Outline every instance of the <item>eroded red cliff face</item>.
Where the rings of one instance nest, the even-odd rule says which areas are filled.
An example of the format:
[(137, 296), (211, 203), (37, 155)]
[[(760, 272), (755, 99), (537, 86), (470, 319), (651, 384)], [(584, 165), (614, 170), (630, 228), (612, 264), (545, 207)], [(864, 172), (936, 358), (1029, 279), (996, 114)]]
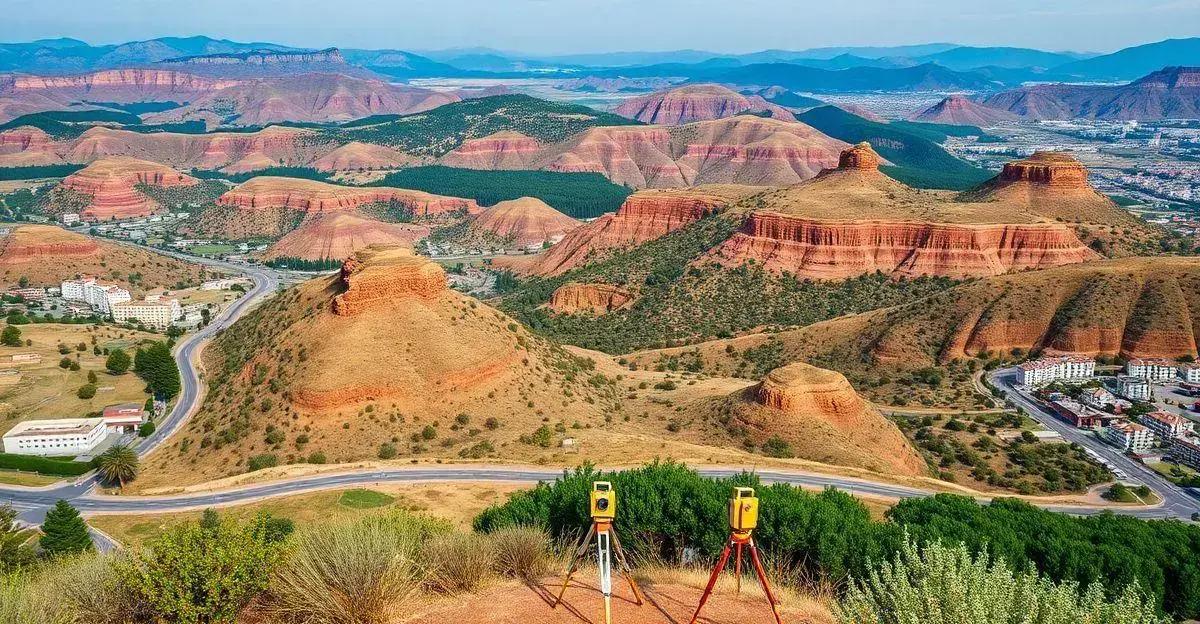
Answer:
[(342, 186), (304, 179), (263, 176), (254, 178), (223, 194), (218, 200), (217, 204), (249, 210), (267, 208), (285, 208), (310, 212), (327, 212), (351, 210), (368, 203), (397, 201), (407, 205), (418, 216), (428, 216), (461, 211), (475, 215), (481, 210), (474, 200), (441, 196), (417, 191), (387, 187), (356, 187)]
[(55, 76), (42, 76), (19, 74), (0, 76), (0, 95), (19, 95), (27, 93), (36, 93), (71, 99), (87, 98), (93, 101), (116, 102), (130, 102), (154, 98), (165, 99), (169, 96), (204, 93), (240, 84), (239, 80), (215, 79), (172, 70), (144, 69), (113, 69), (75, 75)]
[(442, 157), (441, 163), (448, 166), (490, 170), (495, 169), (534, 169), (533, 163), (542, 148), (541, 144), (536, 139), (514, 131), (502, 131), (484, 137), (466, 140), (459, 147)]
[(594, 283), (589, 284), (569, 283), (557, 288), (552, 295), (547, 307), (557, 313), (566, 314), (582, 313), (597, 316), (627, 307), (633, 303), (633, 297), (627, 290), (610, 284)]
[(30, 126), (21, 126), (0, 132), (0, 166), (8, 167), (15, 166), (31, 166), (52, 164), (60, 160), (55, 152), (55, 143), (49, 135), (40, 129)]
[(138, 217), (152, 214), (161, 208), (158, 204), (135, 188), (140, 184), (166, 187), (189, 186), (197, 184), (198, 180), (157, 163), (125, 157), (112, 157), (99, 160), (62, 180), (61, 187), (88, 196), (91, 201), (81, 214), (84, 219), (102, 220)]
[(339, 316), (354, 316), (374, 307), (408, 297), (433, 300), (448, 289), (445, 273), (438, 264), (408, 253), (390, 252), (387, 263), (372, 263), (355, 256), (345, 261), (340, 272), (340, 281), (343, 292), (333, 298), (332, 311)]
[(680, 87), (626, 100), (614, 111), (619, 115), (651, 124), (678, 125), (699, 121), (712, 120), (730, 117), (749, 112), (762, 112), (782, 120), (795, 121), (795, 116), (785, 109), (769, 103), (760, 96), (746, 96), (723, 86), (712, 84), (701, 84)]
[(631, 195), (616, 213), (608, 214), (570, 232), (558, 243), (545, 252), (529, 270), (534, 275), (556, 275), (600, 257), (612, 250), (634, 246), (660, 237), (716, 212), (729, 203), (728, 197), (697, 190), (643, 191)]
[(737, 265), (752, 261), (770, 271), (787, 272), (812, 279), (843, 279), (878, 271), (898, 277), (926, 275), (962, 278), (996, 275), (1010, 271), (1052, 267), (1095, 259), (1099, 256), (1083, 244), (1069, 227), (1061, 224), (995, 224), (981, 225), (875, 221), (865, 222), (818, 220), (766, 212), (755, 212), (745, 221), (739, 232), (711, 252), (710, 257), (726, 265)]
[(1038, 152), (1026, 159), (1006, 163), (1000, 176), (1001, 182), (1028, 182), (1056, 189), (1090, 189), (1087, 182), (1087, 170), (1079, 161), (1066, 154), (1050, 152)]

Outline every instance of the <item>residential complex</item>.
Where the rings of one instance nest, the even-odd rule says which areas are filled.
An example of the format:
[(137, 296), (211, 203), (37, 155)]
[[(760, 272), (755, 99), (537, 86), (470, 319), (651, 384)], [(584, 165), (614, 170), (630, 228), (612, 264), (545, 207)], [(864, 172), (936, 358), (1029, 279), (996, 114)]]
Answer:
[(74, 419), (42, 420), (32, 420), (19, 423), (3, 436), (4, 453), (45, 456), (74, 456), (90, 452), (105, 439), (107, 432), (103, 418), (76, 418)]
[(1141, 422), (1162, 440), (1166, 441), (1192, 434), (1195, 426), (1191, 421), (1179, 415), (1162, 411), (1155, 411), (1140, 417)]
[(137, 322), (148, 326), (161, 327), (167, 327), (174, 321), (183, 318), (182, 308), (176, 299), (163, 299), (157, 296), (149, 297), (144, 301), (138, 302), (127, 301), (113, 306), (111, 313), (115, 322)]
[(1055, 415), (1076, 427), (1081, 428), (1096, 429), (1101, 428), (1106, 420), (1116, 420), (1116, 416), (1087, 406), (1061, 393), (1053, 393), (1048, 398), (1048, 405)]
[(1177, 374), (1177, 368), (1176, 364), (1164, 359), (1152, 358), (1135, 358), (1127, 362), (1125, 371), (1128, 376), (1143, 378), (1152, 381), (1166, 381), (1175, 378)]
[(130, 301), (131, 297), (129, 291), (114, 284), (103, 284), (99, 282), (92, 276), (83, 276), (79, 279), (63, 281), (61, 285), (61, 295), (63, 299), (70, 301), (83, 301), (107, 316), (112, 314), (113, 307), (117, 304)]
[(1077, 355), (1065, 355), (1044, 357), (1024, 363), (1018, 366), (1018, 382), (1026, 386), (1031, 387), (1041, 386), (1054, 381), (1081, 381), (1093, 377), (1095, 368), (1095, 360), (1089, 357)]
[(1185, 382), (1192, 383), (1196, 383), (1200, 382), (1200, 363), (1192, 362), (1185, 363), (1180, 363), (1177, 367), (1179, 375)]
[(1133, 401), (1151, 401), (1151, 389), (1150, 384), (1145, 378), (1120, 375), (1117, 378), (1117, 391), (1119, 395)]
[(1125, 452), (1141, 453), (1150, 450), (1154, 444), (1154, 436), (1149, 428), (1139, 424), (1126, 421), (1118, 421), (1110, 424), (1103, 429), (1101, 434), (1104, 439), (1118, 448)]
[(1191, 467), (1200, 470), (1200, 437), (1194, 436), (1186, 436), (1174, 439), (1171, 445), (1170, 452), (1176, 461), (1180, 463)]

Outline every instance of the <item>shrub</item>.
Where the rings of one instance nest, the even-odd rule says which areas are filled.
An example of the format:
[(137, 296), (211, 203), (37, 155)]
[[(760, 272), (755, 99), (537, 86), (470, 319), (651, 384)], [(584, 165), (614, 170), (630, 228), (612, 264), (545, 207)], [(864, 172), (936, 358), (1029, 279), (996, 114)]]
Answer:
[(964, 545), (948, 546), (935, 542), (921, 548), (908, 541), (891, 563), (886, 563), (851, 585), (839, 609), (839, 620), (845, 624), (901, 624), (909, 622), (971, 624), (1023, 624), (1027, 622), (1050, 624), (1157, 624), (1165, 621), (1157, 616), (1153, 604), (1145, 598), (1135, 584), (1117, 592), (1115, 602), (1107, 602), (1103, 586), (1095, 582), (1082, 594), (1074, 581), (1057, 584), (1042, 578), (1033, 569), (1016, 575), (1001, 558), (992, 559), (986, 552), (973, 556)]
[(544, 530), (531, 526), (510, 526), (494, 531), (490, 535), (495, 554), (495, 564), (497, 572), (506, 576), (530, 580), (538, 579), (550, 572), (556, 562), (550, 549), (550, 539)]
[(97, 386), (91, 383), (87, 383), (79, 388), (76, 393), (78, 398), (86, 400), (93, 398), (96, 394), (97, 390)]
[(82, 462), (53, 458), (0, 453), (0, 469), (7, 469), (36, 472), (40, 474), (62, 476), (81, 476), (93, 468), (92, 463)]
[(131, 564), (126, 553), (104, 555), (97, 553), (86, 553), (70, 559), (62, 560), (55, 565), (46, 567), (40, 583), (51, 586), (61, 608), (70, 614), (72, 624), (108, 624), (116, 622), (144, 621), (146, 614), (130, 587), (121, 582), (120, 572)]
[(384, 624), (399, 614), (398, 607), (422, 583), (417, 558), (420, 544), (436, 531), (429, 522), (407, 516), (396, 515), (361, 519), (355, 522), (341, 522), (302, 532), (288, 558), (280, 567), (272, 584), (265, 610), (281, 619), (317, 624)]
[(152, 421), (148, 421), (139, 426), (138, 431), (138, 435), (143, 438), (153, 435), (156, 430), (156, 424)]
[(390, 443), (382, 443), (377, 454), (380, 459), (392, 459), (396, 457), (397, 453), (396, 447)]
[(780, 458), (790, 458), (795, 456), (794, 452), (788, 442), (776, 434), (763, 443), (762, 448), (763, 454), (769, 457)]
[(172, 527), (155, 539), (123, 570), (122, 579), (134, 592), (139, 602), (151, 611), (153, 621), (198, 624), (233, 621), (244, 606), (266, 588), (272, 570), (281, 557), (281, 545), (269, 530), (270, 515), (260, 514), (249, 523), (239, 524), (228, 520), (212, 522), (204, 526), (195, 522)]
[(6, 346), (19, 347), (23, 345), (21, 330), (15, 326), (9, 325), (0, 333), (0, 343)]
[(278, 466), (278, 457), (273, 454), (262, 454), (251, 457), (247, 463), (247, 469), (251, 472), (267, 468)]
[(471, 533), (451, 532), (435, 537), (426, 544), (421, 553), (427, 569), (425, 583), (426, 587), (434, 591), (452, 595), (474, 591), (480, 587), (493, 572), (495, 552), (491, 541), (478, 534)]

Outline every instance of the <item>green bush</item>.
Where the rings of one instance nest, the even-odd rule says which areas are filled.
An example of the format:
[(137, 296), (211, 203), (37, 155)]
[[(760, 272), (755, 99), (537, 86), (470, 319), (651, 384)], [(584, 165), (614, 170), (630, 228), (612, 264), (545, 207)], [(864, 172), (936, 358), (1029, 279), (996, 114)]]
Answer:
[(152, 621), (189, 624), (232, 623), (243, 607), (266, 588), (272, 571), (281, 557), (282, 551), (277, 532), (272, 530), (269, 515), (261, 513), (248, 523), (240, 524), (228, 520), (205, 524), (191, 523), (173, 526), (149, 544), (122, 572), (123, 580), (153, 615)]
[(273, 454), (260, 454), (250, 458), (247, 463), (247, 470), (251, 472), (263, 469), (274, 467), (278, 465), (278, 457)]
[(0, 344), (3, 344), (4, 346), (19, 347), (23, 345), (22, 334), (21, 330), (15, 326), (9, 325), (0, 333)]
[(1112, 589), (1117, 599), (1109, 601), (1102, 583), (1092, 583), (1082, 594), (1078, 583), (1069, 581), (1057, 584), (1030, 570), (1015, 574), (1002, 558), (992, 558), (986, 553), (974, 555), (964, 546), (947, 546), (936, 542), (920, 548), (909, 541), (894, 559), (851, 585), (838, 610), (842, 624), (906, 624), (912, 622), (927, 624), (1024, 624), (1032, 622), (1043, 624), (1158, 624), (1167, 622), (1156, 613), (1153, 603), (1145, 598), (1136, 585)]
[(0, 453), (0, 469), (35, 472), (46, 475), (59, 476), (81, 476), (93, 468), (92, 463), (71, 461), (67, 459)]
[(118, 375), (126, 373), (132, 364), (132, 360), (128, 354), (120, 348), (116, 348), (110, 352), (106, 360), (105, 367), (111, 374)]
[(78, 398), (85, 400), (88, 400), (95, 397), (97, 390), (97, 386), (93, 383), (89, 383), (79, 387), (76, 393)]

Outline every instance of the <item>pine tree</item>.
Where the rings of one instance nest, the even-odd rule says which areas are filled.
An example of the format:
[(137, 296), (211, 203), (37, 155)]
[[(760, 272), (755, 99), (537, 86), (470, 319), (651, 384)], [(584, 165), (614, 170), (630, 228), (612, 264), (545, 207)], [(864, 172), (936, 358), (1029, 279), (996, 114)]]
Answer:
[(125, 373), (129, 370), (131, 363), (131, 357), (123, 350), (118, 348), (111, 351), (106, 361), (105, 365), (108, 371), (115, 375), (120, 375)]
[(156, 342), (144, 349), (138, 349), (134, 359), (134, 367), (135, 373), (145, 380), (153, 393), (160, 398), (170, 398), (178, 394), (181, 389), (181, 383), (179, 370), (167, 344), (162, 342)]
[(64, 500), (60, 500), (47, 513), (42, 525), (43, 536), (40, 541), (40, 545), (45, 552), (53, 556), (79, 553), (91, 550), (93, 546), (87, 525), (76, 509)]

